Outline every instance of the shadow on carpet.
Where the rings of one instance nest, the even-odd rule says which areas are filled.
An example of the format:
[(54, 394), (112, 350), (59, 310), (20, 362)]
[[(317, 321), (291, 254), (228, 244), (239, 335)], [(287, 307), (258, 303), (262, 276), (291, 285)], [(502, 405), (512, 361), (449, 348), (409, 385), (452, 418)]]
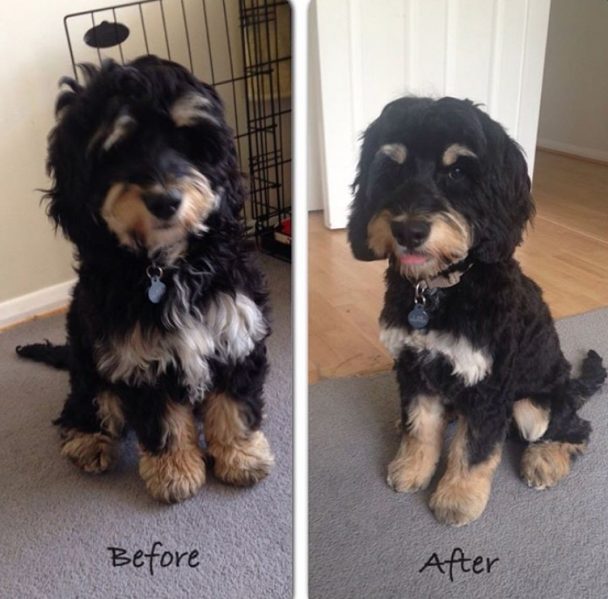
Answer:
[[(266, 389), (267, 417), (264, 427), (276, 457), (276, 466), (269, 477), (253, 489), (237, 489), (220, 484), (209, 474), (207, 483), (195, 497), (181, 504), (164, 506), (150, 499), (138, 474), (135, 441), (131, 436), (123, 446), (120, 461), (111, 472), (100, 476), (83, 474), (59, 456), (58, 434), (50, 421), (58, 415), (68, 390), (67, 374), (21, 360), (14, 354), (15, 345), (47, 338), (58, 343), (64, 339), (64, 316), (38, 320), (0, 334), (0, 571), (0, 596), (17, 598), (130, 597), (227, 599), (258, 598), (282, 599), (292, 594), (292, 397), (290, 265), (265, 257), (260, 259), (268, 278), (273, 306), (273, 335), (269, 338), (270, 373)], [(161, 567), (157, 557), (152, 576), (147, 563), (139, 568), (129, 565), (112, 567), (110, 546), (127, 549), (131, 557), (138, 548), (149, 553), (155, 540), (164, 544), (156, 550), (199, 551), (191, 561), (200, 565), (190, 568), (185, 558), (176, 566)]]
[[(578, 459), (570, 475), (553, 489), (541, 492), (528, 488), (518, 476), (522, 444), (509, 440), (496, 476), (488, 507), (480, 520), (460, 529), (438, 524), (426, 504), (438, 476), (427, 490), (412, 495), (394, 493), (385, 482), (387, 466), (400, 442), (394, 424), (398, 416), (398, 395), (393, 373), (369, 377), (324, 381), (311, 387), (309, 432), (310, 595), (312, 599), (480, 597), (485, 598), (605, 598), (608, 581), (608, 400), (607, 385), (589, 401), (580, 414), (591, 421), (594, 429), (588, 453)], [(608, 309), (561, 320), (557, 325), (565, 355), (577, 368), (588, 349), (593, 348), (608, 361)], [(472, 561), (465, 563), (468, 574), (455, 564), (450, 581), (449, 566), (423, 568), (435, 552), (440, 563), (450, 558), (455, 548), (461, 548), (467, 558), (483, 557), (484, 572), (471, 572)], [(487, 559), (497, 559), (487, 573)]]

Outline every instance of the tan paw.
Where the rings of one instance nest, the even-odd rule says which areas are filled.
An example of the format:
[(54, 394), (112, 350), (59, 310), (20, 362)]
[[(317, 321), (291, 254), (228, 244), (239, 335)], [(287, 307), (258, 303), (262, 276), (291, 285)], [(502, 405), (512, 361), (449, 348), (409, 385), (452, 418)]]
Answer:
[(196, 448), (178, 449), (157, 455), (146, 452), (142, 452), (139, 463), (139, 472), (146, 485), (148, 491), (153, 498), (166, 503), (180, 502), (189, 498), (196, 494), (205, 481), (205, 465), (200, 450)]
[(117, 444), (116, 440), (101, 432), (93, 433), (86, 433), (72, 429), (62, 430), (62, 440), (61, 455), (67, 458), (85, 472), (98, 474), (106, 471), (115, 463)]
[(268, 475), (275, 462), (267, 440), (262, 431), (255, 431), (245, 439), (241, 439), (228, 446), (213, 444), (209, 446), (209, 454), (213, 457), (214, 463), (213, 469), (216, 476), (221, 480), (227, 483), (239, 486), (250, 486), (260, 481)]
[(397, 492), (414, 492), (426, 488), (430, 482), (435, 471), (438, 458), (438, 453), (434, 447), (426, 447), (411, 438), (402, 444), (396, 456), (388, 467), (387, 484)]
[(540, 443), (529, 445), (524, 452), (521, 463), (521, 472), (523, 478), (529, 486), (538, 490), (542, 490), (553, 487), (570, 472), (573, 456), (583, 453), (586, 448), (586, 444), (576, 444), (549, 441)]
[(429, 505), (438, 521), (454, 526), (462, 526), (470, 523), (479, 518), (485, 509), (489, 498), (491, 485), (489, 481), (454, 479), (446, 481), (442, 479), (439, 483), (437, 488), (431, 497)]

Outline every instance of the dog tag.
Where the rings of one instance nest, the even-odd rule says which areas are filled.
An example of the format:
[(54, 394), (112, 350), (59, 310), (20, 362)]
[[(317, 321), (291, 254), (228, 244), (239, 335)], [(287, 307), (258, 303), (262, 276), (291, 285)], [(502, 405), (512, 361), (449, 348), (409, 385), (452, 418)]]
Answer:
[(408, 317), (408, 321), (411, 326), (415, 329), (422, 329), (426, 327), (429, 321), (429, 315), (422, 304), (415, 304), (414, 308), (409, 312)]
[(161, 301), (166, 291), (166, 285), (161, 281), (159, 276), (152, 276), (150, 279), (150, 285), (147, 292), (148, 298), (152, 303), (157, 304)]

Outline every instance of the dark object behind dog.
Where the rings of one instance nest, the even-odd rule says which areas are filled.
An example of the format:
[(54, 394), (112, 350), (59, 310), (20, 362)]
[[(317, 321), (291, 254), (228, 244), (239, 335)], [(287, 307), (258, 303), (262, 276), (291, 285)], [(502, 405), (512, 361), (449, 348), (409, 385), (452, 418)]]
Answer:
[(60, 94), (56, 106), (58, 122), (49, 139), (48, 169), (55, 183), (47, 195), (49, 215), (75, 245), (79, 275), (67, 319), (68, 346), (35, 345), (18, 348), (20, 355), (70, 369), (71, 390), (59, 419), (63, 454), (87, 472), (102, 472), (112, 465), (120, 436), (128, 426), (136, 431), (140, 447), (140, 472), (151, 494), (162, 501), (176, 501), (192, 496), (205, 481), (205, 466), (198, 440), (197, 406), (202, 408), (204, 434), (216, 476), (230, 484), (251, 484), (266, 476), (274, 460), (261, 430), (264, 381), (267, 369), (265, 339), (269, 333), (265, 284), (246, 247), (239, 213), (244, 200), (242, 176), (238, 169), (232, 133), (225, 121), (221, 101), (212, 87), (198, 81), (180, 65), (153, 57), (143, 57), (123, 66), (108, 60), (100, 69), (84, 65), (85, 86), (69, 78), (63, 81), (70, 89)]
[(571, 380), (570, 366), (562, 354), (554, 324), (539, 287), (523, 273), (513, 254), (534, 211), (526, 163), (521, 150), (500, 125), (469, 101), (407, 97), (388, 104), (364, 135), (349, 224), (349, 240), (355, 257), (362, 260), (387, 259), (385, 304), (380, 317), (381, 337), (394, 357), (401, 397), (403, 436), (399, 452), (389, 467), (388, 482), (397, 491), (412, 492), (428, 486), (439, 460), (447, 409), (458, 414), (457, 430), (449, 451), (447, 468), (431, 498), (431, 506), (440, 521), (461, 526), (479, 517), (487, 504), (492, 479), (511, 420), (528, 443), (522, 462), (522, 475), (529, 485), (538, 489), (550, 488), (569, 472), (573, 457), (585, 449), (592, 426), (576, 414), (583, 398), (592, 395), (607, 377), (600, 358), (594, 351), (587, 354), (580, 379)]

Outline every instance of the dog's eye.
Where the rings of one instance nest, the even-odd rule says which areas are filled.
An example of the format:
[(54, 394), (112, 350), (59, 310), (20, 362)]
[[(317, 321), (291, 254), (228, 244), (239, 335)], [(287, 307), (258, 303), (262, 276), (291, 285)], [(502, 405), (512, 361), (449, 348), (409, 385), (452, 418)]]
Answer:
[(465, 175), (464, 171), (460, 168), (458, 167), (454, 167), (449, 170), (448, 175), (451, 180), (458, 181), (463, 179)]

